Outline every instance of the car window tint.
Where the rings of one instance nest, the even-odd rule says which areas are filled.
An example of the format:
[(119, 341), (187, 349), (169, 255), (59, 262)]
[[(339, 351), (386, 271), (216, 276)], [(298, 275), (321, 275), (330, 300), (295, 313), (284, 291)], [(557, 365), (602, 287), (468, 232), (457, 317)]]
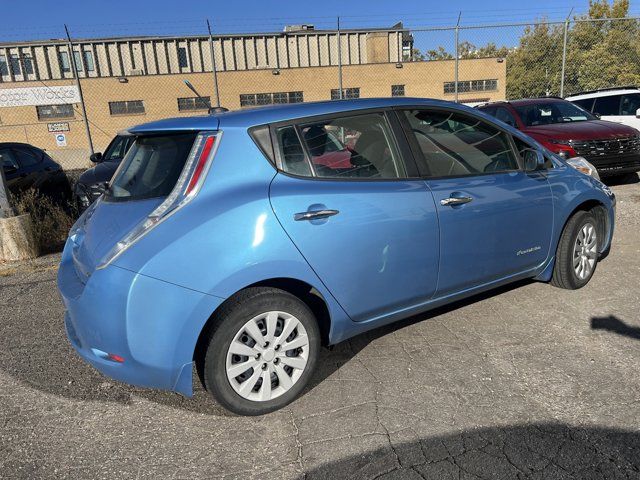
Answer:
[(305, 155), (304, 150), (299, 140), (295, 127), (291, 126), (286, 126), (278, 129), (276, 133), (278, 141), (278, 146), (283, 170), (294, 175), (308, 176), (312, 175), (311, 169)]
[(300, 131), (316, 175), (327, 178), (381, 178), (388, 179), (406, 177), (398, 152), (392, 139), (391, 131), (383, 114), (374, 113), (329, 119), (300, 126)]
[(117, 136), (114, 140), (108, 147), (103, 157), (104, 161), (108, 161), (121, 160), (127, 152), (128, 147), (130, 144), (129, 140), (133, 137), (121, 136)]
[(4, 169), (13, 168), (18, 169), (19, 166), (13, 154), (10, 149), (0, 149), (0, 163)]
[(600, 97), (596, 99), (593, 111), (598, 114), (603, 116), (620, 115), (620, 105), (621, 95), (611, 95), (613, 96)]
[(589, 98), (587, 99), (575, 100), (571, 100), (573, 104), (574, 103), (587, 111), (592, 112), (593, 112), (593, 110), (594, 98)]
[(36, 165), (42, 160), (41, 155), (39, 155), (35, 152), (29, 149), (20, 147), (14, 147), (14, 151), (17, 157), (19, 164), (24, 168), (31, 167)]
[(500, 107), (499, 109), (498, 107), (495, 116), (498, 119), (511, 126), (516, 127), (516, 122), (514, 117), (513, 116), (506, 108)]
[[(537, 150), (536, 148), (522, 140), (514, 136), (512, 137), (522, 164), (524, 165), (524, 155), (527, 150)], [(549, 155), (545, 155), (545, 168), (548, 169), (554, 168), (554, 164), (551, 160)]]
[(439, 177), (501, 172), (519, 169), (515, 154), (509, 142), (507, 134), (480, 120), (453, 112), (418, 110), (404, 112), (421, 151), (431, 176)]
[(623, 95), (622, 98), (620, 110), (621, 110), (621, 115), (631, 115), (635, 116), (638, 109), (640, 109), (640, 94), (636, 93), (632, 94)]

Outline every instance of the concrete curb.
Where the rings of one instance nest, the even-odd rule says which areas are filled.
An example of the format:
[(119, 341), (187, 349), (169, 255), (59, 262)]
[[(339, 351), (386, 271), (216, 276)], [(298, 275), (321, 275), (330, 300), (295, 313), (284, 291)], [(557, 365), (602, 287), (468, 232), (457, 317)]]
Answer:
[(0, 261), (18, 261), (36, 258), (38, 255), (38, 249), (35, 240), (31, 219), (29, 215), (21, 215), (7, 218), (0, 218)]

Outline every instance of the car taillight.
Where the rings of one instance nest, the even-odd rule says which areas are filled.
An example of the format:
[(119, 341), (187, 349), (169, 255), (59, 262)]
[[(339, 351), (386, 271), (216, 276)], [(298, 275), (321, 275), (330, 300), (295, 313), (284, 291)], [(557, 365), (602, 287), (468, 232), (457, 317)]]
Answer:
[(176, 211), (185, 205), (196, 196), (203, 183), (221, 137), (221, 132), (206, 132), (198, 135), (183, 169), (173, 189), (163, 202), (119, 241), (113, 247), (102, 260), (97, 268), (104, 268), (157, 225), (163, 221)]
[(188, 186), (185, 192), (185, 195), (189, 195), (193, 190), (197, 184), (201, 176), (215, 142), (215, 136), (210, 136), (206, 138), (201, 154), (195, 168)]

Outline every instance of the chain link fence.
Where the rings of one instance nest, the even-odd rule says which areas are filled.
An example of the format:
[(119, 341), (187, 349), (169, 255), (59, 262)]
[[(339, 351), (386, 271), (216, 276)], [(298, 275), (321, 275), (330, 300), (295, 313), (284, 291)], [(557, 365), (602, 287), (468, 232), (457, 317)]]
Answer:
[(184, 36), (136, 36), (136, 27), (120, 28), (121, 37), (97, 38), (90, 29), (74, 28), (67, 39), (0, 44), (0, 142), (23, 142), (44, 148), (67, 169), (88, 168), (90, 152), (104, 152), (115, 135), (131, 126), (164, 118), (207, 114), (209, 107), (221, 106), (232, 110), (270, 104), (293, 103), (346, 98), (408, 96), (437, 98), (471, 104), (489, 101), (551, 95), (564, 96), (585, 90), (640, 83), (640, 20), (636, 18), (587, 20), (582, 18), (558, 22), (523, 23), (504, 25), (406, 29), (400, 24), (387, 28), (317, 30), (307, 25), (288, 26), (282, 33), (212, 35), (204, 22)]

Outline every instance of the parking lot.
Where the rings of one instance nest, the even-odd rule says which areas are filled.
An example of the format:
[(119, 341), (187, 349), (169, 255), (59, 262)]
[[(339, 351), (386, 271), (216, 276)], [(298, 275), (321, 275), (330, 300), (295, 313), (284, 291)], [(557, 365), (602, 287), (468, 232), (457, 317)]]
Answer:
[(0, 478), (436, 478), (640, 478), (640, 183), (612, 186), (618, 198), (617, 228), (611, 253), (600, 265), (592, 281), (580, 291), (561, 290), (542, 283), (525, 282), (366, 334), (322, 353), (319, 370), (305, 394), (286, 409), (261, 417), (237, 417), (223, 411), (199, 385), (193, 400), (175, 394), (134, 388), (106, 379), (79, 359), (68, 344), (63, 331), (63, 308), (55, 287), (56, 254), (25, 265), (0, 267)]

